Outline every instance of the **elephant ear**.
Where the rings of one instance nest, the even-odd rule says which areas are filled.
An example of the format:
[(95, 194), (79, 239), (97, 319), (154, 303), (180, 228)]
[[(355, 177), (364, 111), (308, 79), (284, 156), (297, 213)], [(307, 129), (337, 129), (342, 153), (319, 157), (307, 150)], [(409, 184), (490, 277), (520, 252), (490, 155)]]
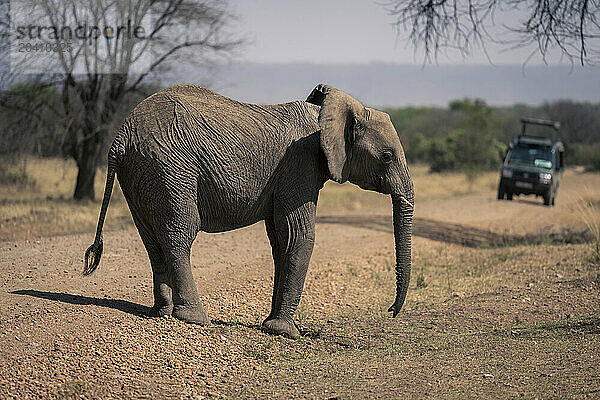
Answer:
[(321, 131), (320, 138), (321, 147), (327, 159), (329, 169), (332, 179), (339, 183), (347, 182), (349, 175), (349, 168), (348, 161), (354, 140), (354, 129), (355, 121), (360, 117), (364, 117), (365, 109), (360, 103), (344, 92), (327, 85), (320, 84), (311, 92), (306, 101), (321, 107), (318, 120)]

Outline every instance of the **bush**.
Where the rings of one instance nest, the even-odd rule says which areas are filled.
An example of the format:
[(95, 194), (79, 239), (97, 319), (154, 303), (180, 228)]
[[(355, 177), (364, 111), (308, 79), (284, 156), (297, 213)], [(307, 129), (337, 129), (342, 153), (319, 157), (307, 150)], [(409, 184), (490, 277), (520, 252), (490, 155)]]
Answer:
[(401, 140), (404, 147), (406, 158), (411, 162), (428, 162), (428, 153), (431, 145), (430, 140), (425, 137), (422, 133), (418, 132), (414, 136), (410, 137), (403, 136)]
[(30, 177), (28, 175), (25, 167), (19, 168), (11, 167), (4, 162), (0, 162), (0, 185), (12, 186), (31, 187), (36, 187), (36, 181)]
[(459, 165), (457, 158), (457, 134), (452, 134), (442, 138), (435, 138), (431, 140), (427, 154), (427, 161), (429, 164), (431, 172), (437, 172), (452, 171), (458, 169)]
[(587, 171), (600, 171), (600, 143), (587, 144), (581, 143), (571, 143), (566, 146), (565, 152), (566, 154), (566, 159), (565, 164), (567, 165), (573, 163), (585, 166)]
[(458, 130), (443, 138), (436, 138), (430, 141), (427, 162), (429, 163), (431, 172), (457, 171), (463, 171), (470, 176), (477, 175), (478, 171), (497, 169), (502, 162), (500, 154), (504, 147), (501, 143), (488, 135), (482, 132)]
[(588, 164), (586, 166), (587, 171), (600, 172), (600, 152), (595, 152), (592, 156)]

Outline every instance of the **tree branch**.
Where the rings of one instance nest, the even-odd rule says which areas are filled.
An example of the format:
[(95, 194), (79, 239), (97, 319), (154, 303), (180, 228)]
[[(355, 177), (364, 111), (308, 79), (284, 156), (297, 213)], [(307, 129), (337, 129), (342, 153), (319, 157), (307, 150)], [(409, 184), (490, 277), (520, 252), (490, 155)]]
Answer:
[[(578, 59), (581, 64), (594, 64), (599, 61), (598, 54), (600, 27), (597, 19), (600, 14), (600, 2), (596, 0), (392, 0), (384, 4), (395, 19), (395, 25), (397, 29), (401, 28), (406, 32), (415, 49), (424, 48), (426, 61), (431, 61), (431, 57), (437, 57), (438, 52), (447, 48), (458, 49), (464, 57), (468, 56), (474, 47), (480, 47), (486, 52), (485, 46), (487, 42), (509, 45), (511, 48), (535, 46), (544, 61), (555, 49), (570, 60)], [(502, 14), (507, 19), (514, 20), (514, 13), (520, 13), (526, 17), (523, 21), (509, 25), (499, 25), (495, 23), (496, 14)], [(497, 36), (500, 31), (513, 36), (507, 40), (499, 40)], [(490, 33), (491, 27), (495, 33)]]

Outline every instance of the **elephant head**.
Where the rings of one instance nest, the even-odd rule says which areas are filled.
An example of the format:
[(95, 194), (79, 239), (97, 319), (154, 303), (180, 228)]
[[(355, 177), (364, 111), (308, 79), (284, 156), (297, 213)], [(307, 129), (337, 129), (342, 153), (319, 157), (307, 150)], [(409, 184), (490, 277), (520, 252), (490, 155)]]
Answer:
[(411, 261), (411, 236), (414, 205), (414, 190), (403, 149), (396, 131), (387, 113), (365, 107), (346, 93), (326, 85), (318, 85), (308, 97), (306, 101), (320, 106), (319, 119), (321, 148), (326, 158), (329, 171), (332, 179), (340, 183), (349, 181), (364, 189), (391, 195), (393, 210), (393, 221), (396, 255), (396, 296), (394, 304), (388, 310), (395, 317), (401, 309), (405, 299), (410, 279)]

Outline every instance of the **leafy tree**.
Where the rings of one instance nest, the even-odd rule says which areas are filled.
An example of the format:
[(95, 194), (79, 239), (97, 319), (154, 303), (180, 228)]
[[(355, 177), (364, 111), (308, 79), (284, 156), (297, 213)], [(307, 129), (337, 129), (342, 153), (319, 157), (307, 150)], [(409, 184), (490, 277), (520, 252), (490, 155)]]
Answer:
[(600, 142), (600, 130), (597, 128), (600, 127), (600, 106), (595, 106), (589, 103), (578, 103), (571, 100), (560, 100), (550, 103), (543, 104), (541, 108), (543, 112), (549, 119), (561, 122), (561, 132), (568, 133), (569, 140), (573, 142), (589, 143), (596, 142)]
[[(502, 147), (501, 143), (495, 139), (498, 131), (493, 127), (492, 110), (482, 99), (463, 99), (451, 101), (447, 110), (431, 109), (420, 109), (418, 113), (413, 113), (414, 108), (404, 112), (397, 110), (391, 112), (394, 124), (403, 124), (406, 133), (403, 139), (408, 159), (412, 161), (423, 161), (429, 163), (431, 172), (456, 171), (463, 171), (471, 181), (482, 170), (496, 169), (501, 160), (499, 155)], [(420, 130), (412, 131), (406, 128), (420, 124), (411, 123), (410, 119), (416, 119), (425, 117), (431, 122), (439, 124), (428, 133), (434, 138), (428, 139)], [(433, 114), (440, 114), (441, 118), (435, 118)]]
[(500, 145), (494, 138), (491, 115), (491, 110), (482, 99), (465, 99), (460, 101), (457, 100), (450, 102), (449, 107), (451, 111), (462, 113), (462, 119), (461, 128), (452, 133), (455, 137), (457, 156), (456, 154), (457, 165), (457, 169), (463, 171), (471, 182), (482, 171), (497, 168), (500, 163), (499, 150)]
[(430, 144), (430, 140), (425, 137), (422, 133), (418, 132), (410, 137), (406, 136), (402, 138), (401, 136), (401, 141), (404, 145), (405, 150), (407, 159), (412, 162), (420, 161), (421, 162), (426, 162), (428, 159), (428, 155)]
[(60, 153), (62, 140), (60, 133), (62, 127), (54, 108), (60, 103), (57, 94), (52, 86), (39, 82), (26, 82), (16, 84), (7, 91), (1, 101), (1, 111), (4, 117), (0, 125), (0, 153), (5, 158), (13, 159), (22, 154), (35, 154), (41, 156), (55, 155)]

